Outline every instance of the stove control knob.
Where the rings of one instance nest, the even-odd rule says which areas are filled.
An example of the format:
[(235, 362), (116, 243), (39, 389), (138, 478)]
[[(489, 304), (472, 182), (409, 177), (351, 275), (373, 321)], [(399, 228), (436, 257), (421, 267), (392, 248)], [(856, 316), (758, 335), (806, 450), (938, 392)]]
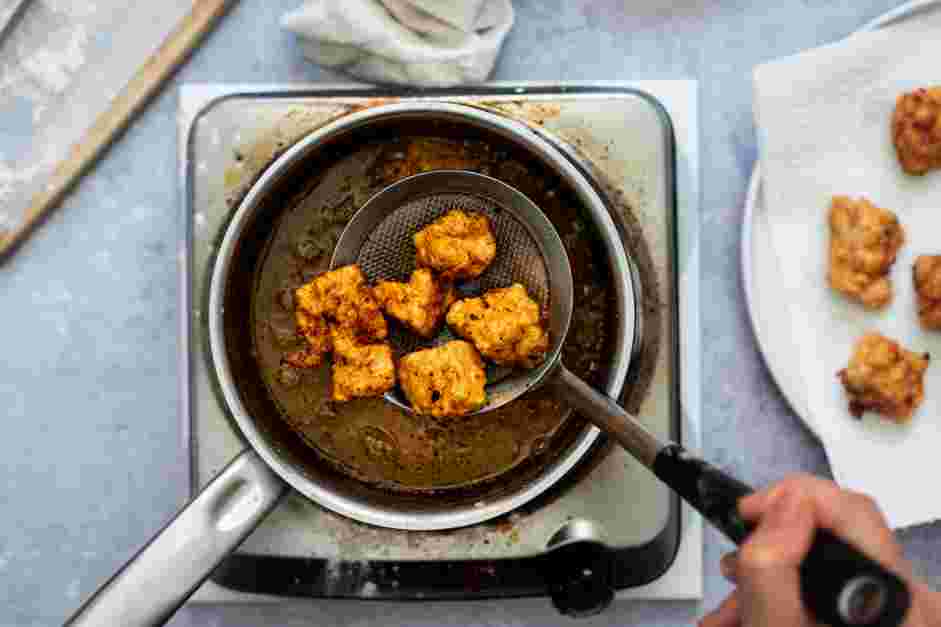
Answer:
[(601, 541), (600, 529), (591, 521), (578, 520), (569, 522), (553, 536), (548, 545), (546, 574), (548, 591), (554, 605), (562, 614), (575, 617), (583, 617), (600, 613), (609, 606), (614, 596), (613, 573), (614, 561), (611, 549)]

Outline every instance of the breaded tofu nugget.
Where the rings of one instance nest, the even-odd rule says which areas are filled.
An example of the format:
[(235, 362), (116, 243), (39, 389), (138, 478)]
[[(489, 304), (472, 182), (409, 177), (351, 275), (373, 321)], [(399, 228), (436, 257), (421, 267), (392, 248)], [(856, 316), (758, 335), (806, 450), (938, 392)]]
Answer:
[(356, 398), (380, 396), (394, 387), (396, 380), (395, 367), (391, 347), (385, 342), (367, 344), (359, 343), (355, 336), (351, 335), (348, 329), (333, 327), (332, 332), (333, 350), (332, 397), (334, 401), (344, 402)]
[(434, 348), (421, 350), (408, 354), (400, 360), (399, 375), (401, 387), (416, 413), (431, 415), (436, 417), (465, 415), (485, 406), (487, 398), (485, 390), (486, 376), (483, 363), (476, 349), (468, 342), (455, 340)]
[(931, 170), (941, 168), (941, 85), (929, 88), (922, 88), (898, 97), (892, 120), (892, 136), (901, 167), (909, 174), (922, 175)]
[(381, 308), (388, 314), (405, 324), (419, 335), (428, 338), (433, 336), (437, 330), (447, 308), (453, 300), (453, 290), (450, 285), (440, 285), (430, 270), (420, 267), (413, 272), (408, 283), (381, 281), (374, 289), (374, 294)]
[(890, 303), (893, 295), (892, 286), (888, 274), (905, 239), (904, 231), (894, 213), (876, 206), (862, 197), (856, 200), (843, 196), (834, 196), (829, 211), (830, 237), (830, 264), (828, 280), (832, 288), (870, 308), (880, 308)]
[[(323, 317), (331, 326), (338, 326), (349, 331), (364, 343), (385, 339), (388, 334), (387, 324), (377, 302), (358, 265), (349, 265), (321, 274), (295, 291), (296, 311), (301, 311), (312, 317)], [(299, 330), (302, 321), (297, 319)]]
[(848, 366), (838, 373), (848, 396), (850, 413), (858, 419), (865, 412), (871, 410), (897, 422), (906, 422), (924, 399), (924, 374), (929, 364), (929, 355), (911, 352), (903, 348), (896, 342), (877, 333), (868, 333), (858, 341)]
[(913, 270), (914, 287), (917, 295), (919, 321), (924, 329), (941, 330), (941, 255), (922, 255), (917, 258)]
[(284, 357), (285, 362), (300, 368), (315, 368), (320, 366), (326, 356), (332, 349), (332, 342), (330, 330), (328, 324), (323, 316), (313, 315), (299, 307), (295, 311), (295, 316), (297, 332), (306, 340), (306, 344), (302, 349), (288, 353)]
[(549, 346), (548, 335), (542, 324), (540, 306), (531, 298), (520, 283), (507, 288), (496, 289), (486, 292), (482, 297), (460, 300), (452, 305), (447, 315), (447, 324), (460, 336), (471, 341), (482, 355), (500, 365), (532, 368), (541, 363)]
[(489, 219), (484, 215), (456, 210), (452, 210), (416, 233), (413, 237), (416, 253), (416, 265), (436, 271), (444, 280), (461, 279), (471, 279), (480, 276), (496, 256), (496, 240)]

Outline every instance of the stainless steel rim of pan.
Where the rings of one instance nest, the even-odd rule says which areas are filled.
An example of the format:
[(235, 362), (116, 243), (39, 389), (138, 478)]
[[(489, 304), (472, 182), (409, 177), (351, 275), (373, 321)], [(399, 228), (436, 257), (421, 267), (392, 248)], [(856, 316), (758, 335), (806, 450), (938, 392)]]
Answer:
[(340, 492), (306, 474), (267, 440), (244, 403), (235, 380), (227, 349), (223, 318), (227, 283), (233, 270), (239, 244), (271, 190), (294, 168), (302, 164), (326, 144), (348, 134), (372, 128), (378, 123), (428, 121), (457, 122), (509, 140), (549, 166), (573, 189), (599, 233), (610, 266), (618, 311), (617, 329), (612, 354), (614, 365), (606, 391), (616, 394), (625, 380), (633, 348), (635, 313), (634, 288), (627, 254), (613, 219), (595, 188), (572, 163), (535, 130), (498, 114), (455, 103), (425, 101), (384, 105), (350, 114), (312, 133), (286, 151), (255, 183), (236, 212), (219, 247), (209, 293), (209, 336), (213, 363), (226, 403), (245, 438), (270, 467), (301, 493), (322, 506), (360, 521), (379, 526), (413, 530), (435, 530), (471, 525), (514, 509), (543, 492), (565, 475), (591, 448), (601, 432), (596, 428), (586, 428), (565, 454), (522, 492), (518, 491), (485, 501), (482, 506), (448, 507), (446, 511), (406, 511), (378, 505), (355, 493)]

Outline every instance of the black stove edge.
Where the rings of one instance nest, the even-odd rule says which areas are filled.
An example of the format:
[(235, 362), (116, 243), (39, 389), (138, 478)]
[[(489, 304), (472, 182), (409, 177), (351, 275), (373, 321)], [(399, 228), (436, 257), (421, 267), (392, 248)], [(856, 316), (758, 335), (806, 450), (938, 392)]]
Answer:
[[(237, 592), (299, 598), (346, 598), (364, 600), (460, 600), (548, 596), (549, 553), (514, 558), (440, 561), (339, 561), (326, 559), (234, 554), (224, 559), (209, 578), (218, 585)], [(207, 102), (189, 125), (192, 130), (199, 117), (224, 100), (241, 97), (394, 97), (517, 96), (538, 95), (633, 94), (650, 103), (660, 116), (668, 137), (670, 244), (676, 258), (678, 239), (676, 210), (676, 137), (670, 115), (656, 98), (641, 90), (625, 87), (586, 85), (521, 87), (480, 85), (472, 89), (460, 88), (400, 89), (387, 87), (232, 93)], [(652, 583), (670, 569), (678, 553), (681, 534), (681, 505), (678, 495), (671, 493), (669, 513), (665, 526), (652, 540), (640, 545), (612, 549), (611, 585), (616, 591)], [(678, 268), (672, 268), (672, 352), (673, 365), (680, 364)], [(677, 373), (671, 393), (671, 440), (682, 441), (681, 377)], [(183, 206), (187, 250), (191, 250), (192, 172), (188, 172)], [(190, 303), (190, 259), (188, 255), (182, 269), (184, 303)], [(589, 181), (595, 179), (566, 146), (554, 141)], [(189, 307), (184, 307), (182, 341), (191, 344)], [(189, 368), (185, 368), (184, 411), (193, 416), (188, 387)], [(199, 490), (194, 464), (190, 463), (191, 491), (194, 496)], [(197, 446), (187, 419), (185, 438), (192, 451)], [(187, 151), (192, 150), (192, 138), (187, 136)], [(602, 189), (597, 189), (602, 198), (608, 198)]]

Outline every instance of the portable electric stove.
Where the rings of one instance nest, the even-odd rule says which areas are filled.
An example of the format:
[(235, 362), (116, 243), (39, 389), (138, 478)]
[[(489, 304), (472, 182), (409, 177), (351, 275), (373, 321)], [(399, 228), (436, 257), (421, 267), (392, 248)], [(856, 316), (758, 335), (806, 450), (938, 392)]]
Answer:
[[(698, 139), (695, 82), (652, 81), (633, 84), (497, 84), (466, 89), (401, 92), (349, 86), (270, 86), (206, 85), (184, 86), (180, 93), (180, 151), (185, 237), (181, 252), (183, 332), (181, 347), (183, 415), (194, 494), (245, 447), (218, 396), (208, 363), (204, 309), (213, 252), (231, 211), (258, 173), (291, 143), (322, 123), (365, 106), (404, 98), (439, 99), (466, 102), (514, 116), (556, 138), (558, 147), (595, 183), (624, 230), (627, 248), (634, 250), (642, 298), (637, 335), (641, 346), (621, 398), (659, 436), (679, 441), (696, 450), (699, 444), (698, 203)], [(193, 599), (198, 602), (273, 600), (284, 597), (423, 598), (482, 598), (549, 594), (560, 604), (574, 595), (609, 600), (611, 590), (620, 598), (700, 598), (702, 522), (648, 472), (620, 448), (604, 442), (558, 488), (502, 519), (446, 532), (411, 532), (371, 527), (329, 512), (292, 492), (231, 557), (227, 558)], [(559, 543), (582, 540), (562, 551)], [(585, 569), (586, 560), (603, 568)], [(582, 606), (598, 604), (582, 598)]]

